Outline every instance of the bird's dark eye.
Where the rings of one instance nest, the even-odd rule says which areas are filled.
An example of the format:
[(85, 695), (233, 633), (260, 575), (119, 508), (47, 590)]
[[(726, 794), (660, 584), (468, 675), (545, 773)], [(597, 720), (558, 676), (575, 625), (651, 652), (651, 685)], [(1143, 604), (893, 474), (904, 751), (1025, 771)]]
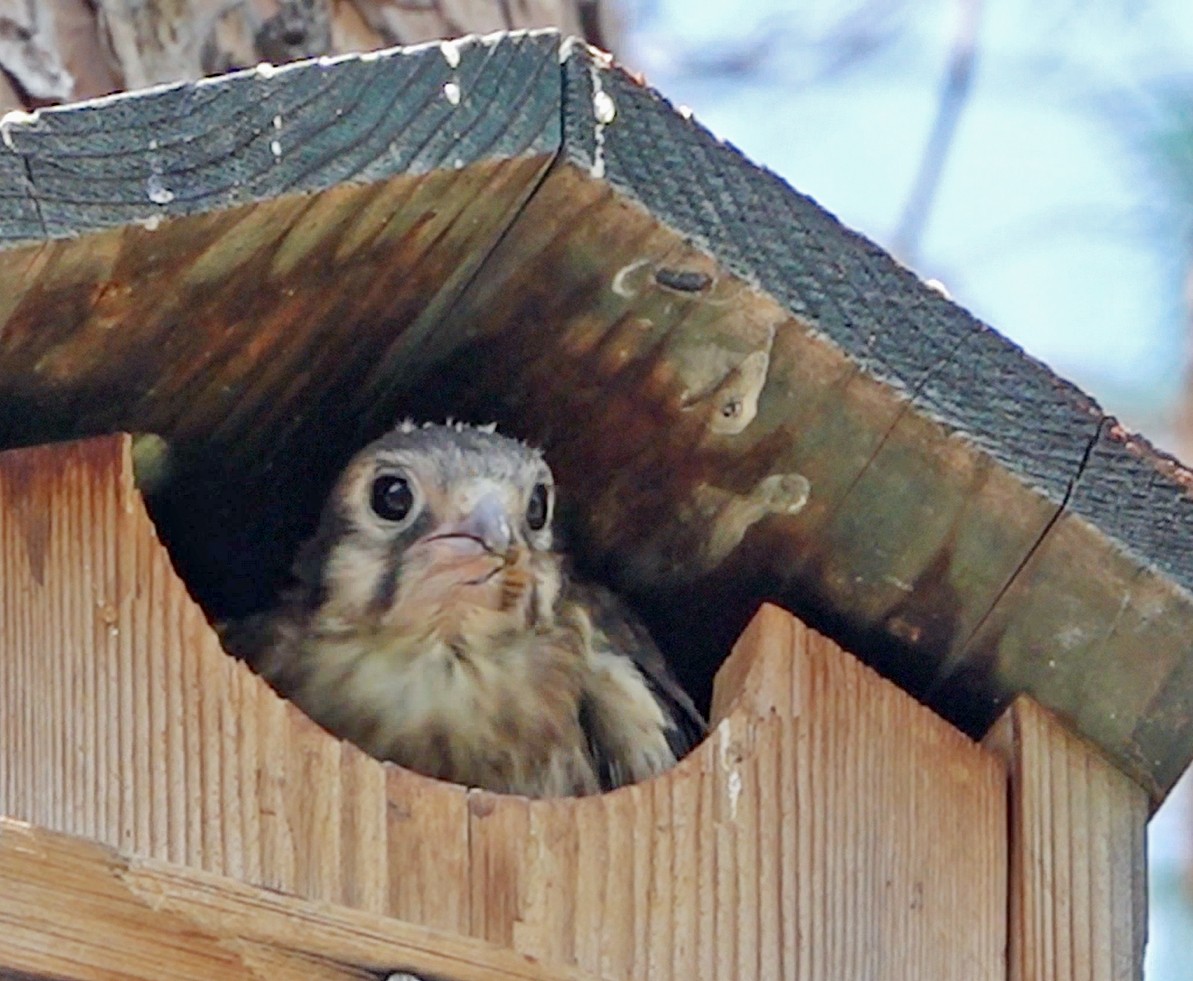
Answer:
[(413, 506), (414, 496), (408, 480), (404, 477), (390, 474), (377, 477), (372, 484), (371, 506), (374, 512), (385, 521), (399, 522), (405, 519)]
[(533, 487), (527, 507), (526, 518), (528, 526), (535, 531), (541, 530), (547, 522), (549, 499), (549, 493), (545, 484), (539, 483)]

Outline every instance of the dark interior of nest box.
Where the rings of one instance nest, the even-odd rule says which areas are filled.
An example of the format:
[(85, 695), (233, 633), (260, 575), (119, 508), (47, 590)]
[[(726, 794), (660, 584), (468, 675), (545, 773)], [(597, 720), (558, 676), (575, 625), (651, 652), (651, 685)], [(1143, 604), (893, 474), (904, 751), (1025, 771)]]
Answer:
[(802, 478), (771, 480), (762, 501), (756, 489), (790, 449), (782, 426), (751, 436), (765, 362), (785, 314), (605, 186), (569, 166), (526, 158), (269, 201), (239, 209), (53, 243), (31, 258), (31, 285), (8, 320), (0, 446), (119, 430), (159, 433), (170, 446), (165, 478), (146, 489), (150, 510), (180, 574), (213, 621), (269, 606), (340, 467), (363, 445), (403, 418), (486, 422), (544, 447), (560, 488), (560, 526), (580, 569), (630, 595), (694, 696), (707, 708), (714, 671), (762, 599), (775, 591), (765, 562), (738, 545), (754, 525), (803, 495)]

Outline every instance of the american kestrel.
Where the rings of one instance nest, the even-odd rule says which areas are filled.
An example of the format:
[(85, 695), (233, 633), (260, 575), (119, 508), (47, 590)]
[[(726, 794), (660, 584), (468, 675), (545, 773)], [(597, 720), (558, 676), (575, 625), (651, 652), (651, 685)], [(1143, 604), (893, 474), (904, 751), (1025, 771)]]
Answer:
[(618, 597), (602, 587), (575, 579), (555, 545), (552, 523), (556, 495), (552, 474), (540, 452), (484, 426), (403, 424), (357, 454), (338, 479), (326, 503), (317, 531), (298, 553), (294, 584), (275, 610), (225, 631), (225, 641), (231, 652), (246, 656), (283, 693), (328, 730), (378, 757), (434, 777), (491, 790), (537, 797), (587, 794), (648, 778), (670, 767), (704, 735), (705, 723), (648, 634)]

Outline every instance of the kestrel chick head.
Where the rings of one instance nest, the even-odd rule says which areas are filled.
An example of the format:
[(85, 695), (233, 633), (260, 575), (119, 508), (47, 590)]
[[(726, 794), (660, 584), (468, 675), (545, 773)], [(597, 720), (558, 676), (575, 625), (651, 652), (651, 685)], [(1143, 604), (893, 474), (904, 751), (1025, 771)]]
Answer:
[(553, 551), (554, 480), (540, 452), (487, 428), (435, 425), (417, 426), (406, 423), (361, 450), (346, 467), (328, 499), (319, 532), (299, 561), (299, 574), (319, 591), (333, 615), (356, 624), (368, 619), (381, 628), (403, 630), (429, 626), (444, 636), (469, 627), (487, 632), (521, 628), (550, 612), (559, 590), (558, 560)]

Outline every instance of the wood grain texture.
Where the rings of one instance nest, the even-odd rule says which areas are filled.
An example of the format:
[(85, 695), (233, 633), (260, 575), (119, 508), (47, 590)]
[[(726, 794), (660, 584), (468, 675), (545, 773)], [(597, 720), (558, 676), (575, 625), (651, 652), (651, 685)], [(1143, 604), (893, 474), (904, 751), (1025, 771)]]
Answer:
[[(49, 829), (88, 837), (119, 849), (232, 877), (257, 885), (381, 913), (413, 906), (409, 919), (458, 932), (468, 927), (465, 904), (436, 901), (431, 883), (445, 890), (454, 852), (467, 858), (466, 791), (444, 786), (427, 802), (421, 796), (430, 781), (384, 768), (331, 738), (225, 653), (173, 571), (134, 488), (125, 439), (113, 438), (5, 453), (0, 464), (2, 560), (0, 725), (5, 750), (0, 759), (0, 812)], [(434, 834), (434, 854), (421, 846)]]
[(0, 817), (0, 977), (51, 977), (65, 981), (133, 979), (148, 981), (248, 981), (252, 979), (377, 979), (402, 971), (452, 981), (580, 981), (587, 976), (573, 968), (552, 967), (493, 945), (360, 911), (299, 898), (187, 868), (128, 856), (107, 847)]
[[(28, 179), (28, 200), (37, 208), (38, 222), (28, 223), (18, 201), (0, 200), (0, 244), (73, 236), (110, 227), (149, 224), (292, 194), (313, 192), (346, 182), (364, 184), (397, 175), (536, 152), (553, 152), (559, 140), (557, 37), (522, 34), (494, 44), (471, 38), (452, 46), (450, 59), (438, 45), (297, 63), (277, 69), (261, 67), (236, 74), (111, 98), (98, 107), (49, 108), (28, 117), (6, 119), (1, 157), (21, 165)], [(449, 82), (459, 87), (457, 102), (444, 95)], [(494, 99), (505, 101), (504, 111), (492, 112)]]
[(1143, 958), (1147, 927), (1146, 896), (1146, 827), (1149, 803), (1145, 791), (1113, 768), (1099, 752), (1066, 730), (1057, 720), (1026, 696), (1016, 700), (987, 736), (984, 745), (1005, 757), (1010, 775), (1010, 934), (1009, 981), (1137, 981), (1143, 977)]
[(542, 960), (613, 978), (1002, 978), (1005, 937), (1005, 777), (1000, 763), (890, 684), (775, 607), (762, 610), (722, 672), (717, 708), (722, 716), (710, 738), (669, 775), (593, 799), (530, 801), (446, 785), (369, 759), (325, 734), (222, 651), (173, 571), (134, 490), (125, 439), (108, 438), (0, 454), (0, 812), (62, 832), (82, 834), (134, 855), (178, 863), (261, 886), (477, 937)]

